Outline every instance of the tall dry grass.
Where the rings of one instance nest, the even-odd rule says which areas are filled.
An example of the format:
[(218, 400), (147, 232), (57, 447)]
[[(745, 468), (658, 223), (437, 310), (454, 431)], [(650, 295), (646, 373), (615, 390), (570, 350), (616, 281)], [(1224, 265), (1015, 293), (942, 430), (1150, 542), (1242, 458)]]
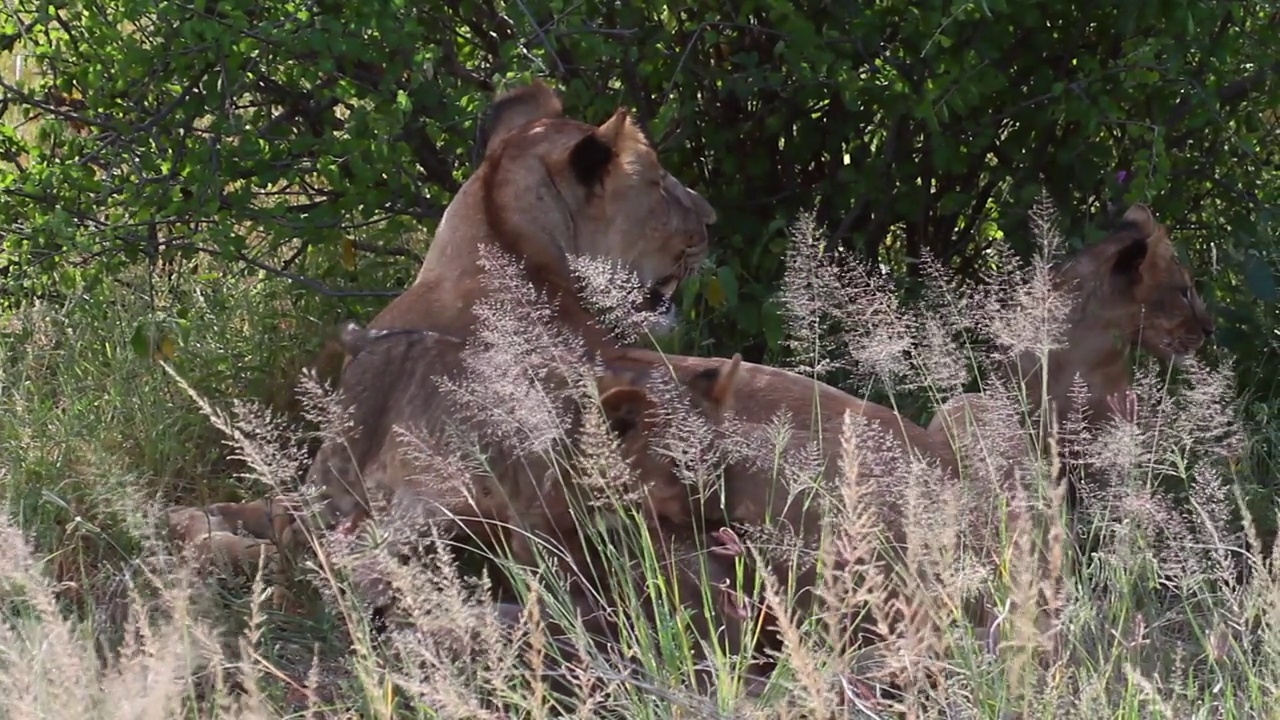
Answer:
[[(438, 468), (475, 469), (482, 439), (546, 458), (560, 482), (591, 490), (576, 514), (613, 592), (575, 593), (553, 543), (536, 543), (548, 561), (527, 568), (448, 533), (449, 523), (421, 527), (386, 512), (363, 534), (318, 536), (293, 591), (308, 611), (300, 618), (269, 610), (266, 569), (231, 577), (197, 568), (159, 536), (163, 507), (200, 498), (182, 478), (181, 451), (202, 446), (211, 427), (223, 436), (239, 476), (226, 479), (246, 494), (311, 495), (299, 486), (302, 432), (201, 368), (265, 343), (273, 329), (226, 322), (258, 301), (252, 291), (224, 283), (230, 301), (206, 319), (228, 337), (164, 370), (128, 353), (127, 322), (142, 306), (33, 308), (9, 319), (0, 343), (0, 464), (9, 512), (0, 527), (10, 551), (0, 565), (7, 608), (0, 630), (0, 714), (15, 717), (894, 717), (1256, 717), (1269, 715), (1278, 678), (1277, 581), (1240, 509), (1240, 454), (1250, 451), (1229, 372), (1190, 362), (1177, 371), (1141, 361), (1133, 383), (1140, 402), (1132, 422), (1059, 428), (1053, 442), (1090, 467), (1079, 518), (1093, 539), (1089, 554), (1077, 558), (1055, 475), (1054, 446), (1011, 459), (1007, 448), (1023, 442), (1029, 397), (986, 372), (1009, 353), (1053, 349), (1067, 305), (1047, 280), (1063, 246), (1045, 211), (1035, 227), (1046, 250), (1026, 268), (1012, 262), (981, 286), (962, 290), (930, 263), (933, 291), (923, 307), (903, 307), (886, 280), (829, 254), (810, 217), (795, 223), (784, 286), (794, 369), (819, 379), (835, 369), (887, 389), (890, 397), (950, 398), (975, 379), (998, 409), (981, 441), (966, 448), (965, 481), (947, 483), (929, 464), (885, 456), (856, 419), (848, 420), (838, 458), (841, 473), (876, 462), (895, 469), (891, 483), (818, 482), (828, 451), (795, 436), (796, 418), (738, 418), (717, 430), (681, 402), (678, 388), (659, 375), (651, 379), (672, 412), (655, 432), (655, 445), (690, 488), (713, 486), (728, 462), (749, 463), (813, 492), (830, 518), (830, 534), (814, 545), (767, 528), (741, 529), (747, 554), (728, 567), (729, 583), (744, 598), (784, 616), (794, 590), (744, 572), (752, 557), (791, 557), (819, 568), (814, 587), (829, 610), (865, 610), (876, 640), (852, 649), (842, 642), (849, 628), (824, 616), (780, 626), (782, 650), (767, 684), (752, 681), (747, 659), (690, 631), (695, 612), (714, 625), (724, 620), (715, 582), (680, 583), (633, 508), (634, 476), (598, 419), (588, 383), (555, 381), (592, 373), (573, 363), (577, 346), (542, 322), (534, 295), (494, 257), (493, 277), (511, 291), (481, 310), (465, 373), (449, 388), (467, 411), (496, 420), (493, 438), (455, 437)], [(647, 326), (626, 315), (616, 270), (581, 264), (577, 270), (602, 291), (593, 300), (631, 338)], [(309, 380), (300, 389), (313, 420), (329, 433), (342, 420), (329, 390)], [(897, 557), (878, 554), (885, 493), (898, 505), (907, 545)], [(982, 596), (997, 609), (993, 634), (965, 621), (960, 600)], [(367, 601), (372, 588), (398, 600), (384, 633), (374, 632)], [(706, 549), (693, 538), (677, 559), (698, 574)], [(580, 422), (557, 414), (563, 400), (584, 409)], [(205, 458), (202, 478), (222, 470)]]

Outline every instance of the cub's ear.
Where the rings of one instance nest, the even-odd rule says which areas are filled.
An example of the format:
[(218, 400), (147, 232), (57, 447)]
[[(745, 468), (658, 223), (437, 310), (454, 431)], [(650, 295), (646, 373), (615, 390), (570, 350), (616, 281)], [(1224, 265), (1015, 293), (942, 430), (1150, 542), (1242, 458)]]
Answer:
[(523, 125), (539, 120), (561, 117), (563, 112), (561, 100), (555, 92), (540, 80), (535, 79), (529, 85), (512, 88), (497, 95), (487, 110), (487, 121), (481, 123), (474, 160), (482, 160), (499, 141)]
[(717, 367), (703, 370), (691, 377), (687, 384), (697, 398), (707, 403), (717, 412), (725, 412), (731, 409), (737, 382), (740, 375), (741, 359), (740, 353), (735, 353), (726, 368)]
[(1131, 283), (1137, 283), (1140, 279), (1140, 272), (1148, 254), (1149, 246), (1149, 238), (1144, 237), (1132, 239), (1116, 253), (1112, 268), (1112, 275)]
[(611, 431), (621, 438), (637, 428), (644, 411), (648, 398), (644, 390), (634, 386), (620, 386), (612, 389), (603, 394), (599, 400), (606, 419), (609, 423)]
[(629, 113), (626, 108), (619, 108), (609, 120), (579, 141), (569, 153), (569, 166), (577, 179), (584, 187), (594, 187), (602, 182), (614, 160), (619, 154), (620, 147), (626, 137), (626, 133), (630, 128)]

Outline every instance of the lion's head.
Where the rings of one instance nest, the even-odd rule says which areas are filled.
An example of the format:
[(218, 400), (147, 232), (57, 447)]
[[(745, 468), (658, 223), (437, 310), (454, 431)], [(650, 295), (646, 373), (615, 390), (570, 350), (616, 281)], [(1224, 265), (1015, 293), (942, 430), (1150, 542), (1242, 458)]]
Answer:
[[(486, 195), (488, 214), (501, 234), (514, 239), (528, 223), (542, 223), (559, 242), (558, 252), (622, 261), (647, 291), (647, 310), (667, 308), (680, 281), (696, 271), (709, 252), (708, 226), (716, 222), (716, 212), (707, 201), (668, 172), (625, 108), (620, 108), (600, 127), (562, 117), (558, 100), (548, 86), (538, 82), (505, 94), (494, 105), (482, 169), (489, 191)], [(545, 258), (558, 269), (564, 258)]]
[(1195, 353), (1214, 332), (1215, 323), (1195, 289), (1192, 274), (1179, 260), (1164, 225), (1159, 223), (1146, 205), (1136, 204), (1129, 208), (1118, 225), (1099, 243), (1085, 250), (1064, 265), (1059, 273), (1062, 278), (1077, 281), (1081, 294), (1080, 315), (1104, 327), (1124, 342), (1138, 346), (1157, 357), (1175, 363)]
[[(1074, 295), (1065, 330), (1065, 341), (1049, 353), (1047, 379), (1038, 353), (1028, 350), (1019, 357), (1008, 390), (1005, 404), (1022, 402), (1013, 398), (1022, 397), (1039, 413), (1043, 390), (1056, 408), (1058, 423), (1065, 422), (1078, 407), (1087, 423), (1112, 417), (1111, 399), (1129, 392), (1131, 380), (1127, 352), (1136, 345), (1157, 358), (1176, 363), (1195, 353), (1214, 332), (1214, 321), (1196, 291), (1190, 271), (1179, 261), (1165, 226), (1159, 223), (1146, 205), (1134, 204), (1103, 240), (1054, 265), (1052, 272), (1057, 289)], [(977, 440), (971, 429), (987, 426), (986, 442), (992, 442), (992, 428), (1003, 425), (993, 419), (1014, 410), (979, 395), (961, 394), (946, 401), (931, 421), (927, 430), (940, 442), (946, 442), (948, 430), (965, 429), (957, 438), (957, 448)], [(1082, 399), (1074, 393), (1077, 380), (1083, 382), (1087, 393)], [(1009, 459), (1021, 461), (1021, 450), (1011, 449)], [(971, 424), (966, 415), (984, 419)], [(1043, 424), (1036, 432), (1048, 430)]]
[(582, 256), (615, 263), (638, 280), (634, 292), (642, 298), (636, 311), (669, 313), (671, 299), (680, 282), (698, 270), (709, 251), (708, 226), (716, 221), (716, 213), (708, 202), (669, 173), (624, 107), (599, 126), (564, 117), (558, 96), (544, 84), (537, 82), (501, 94), (492, 105), (480, 165), (446, 210), (414, 285), (373, 322), (378, 327), (426, 327), (466, 335), (474, 302), (490, 290), (480, 287), (479, 246), (496, 245), (521, 262), (534, 285), (581, 300), (571, 256)]
[(688, 423), (706, 421), (715, 426), (731, 408), (742, 357), (736, 353), (724, 368), (714, 367), (701, 370), (674, 387), (674, 393), (652, 381), (640, 382), (630, 374), (619, 372), (607, 373), (599, 379), (601, 409), (625, 456), (635, 473), (648, 516), (671, 525), (688, 526), (700, 521), (698, 506), (702, 501), (696, 488), (686, 482), (677, 472), (676, 455), (697, 451), (696, 430)]

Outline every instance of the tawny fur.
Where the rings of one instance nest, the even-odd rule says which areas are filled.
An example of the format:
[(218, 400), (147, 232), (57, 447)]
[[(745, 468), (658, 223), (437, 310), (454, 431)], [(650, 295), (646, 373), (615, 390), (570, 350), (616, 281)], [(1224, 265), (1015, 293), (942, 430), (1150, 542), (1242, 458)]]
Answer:
[[(529, 537), (549, 536), (554, 543), (576, 528), (571, 508), (582, 508), (584, 500), (577, 495), (571, 467), (556, 467), (546, 456), (515, 455), (498, 443), (486, 442), (479, 448), (486, 462), (465, 477), (441, 477), (454, 468), (424, 466), (415, 456), (421, 448), (429, 448), (445, 460), (478, 448), (449, 444), (449, 430), (466, 439), (480, 437), (484, 427), (471, 421), (444, 385), (447, 378), (456, 381), (463, 362), (461, 340), (428, 331), (362, 331), (347, 323), (341, 335), (351, 359), (340, 381), (339, 396), (351, 413), (349, 429), (343, 432), (343, 440), (326, 442), (309, 470), (307, 482), (323, 489), (323, 516), (313, 529), (330, 528), (342, 518), (358, 524), (380, 503), (399, 516), (421, 522), (437, 520), (456, 526), (489, 544), (508, 543), (518, 561), (533, 563), (527, 543)], [(635, 470), (632, 492), (655, 525), (661, 522), (692, 528), (700, 519), (691, 514), (687, 489), (671, 478), (671, 460), (650, 453), (647, 438), (660, 410), (632, 373), (606, 371), (595, 378), (603, 417), (619, 441), (622, 457)], [(695, 389), (712, 397), (723, 390), (717, 376), (700, 378), (710, 385)], [(565, 407), (570, 418), (582, 408)], [(289, 546), (301, 539), (287, 534)], [(572, 446), (564, 457), (572, 462)]]
[(232, 531), (246, 533), (253, 537), (278, 541), (283, 531), (291, 522), (293, 507), (282, 499), (263, 498), (252, 502), (244, 503), (222, 502), (205, 506), (204, 510), (210, 517), (218, 519)]
[[(474, 306), (492, 291), (482, 282), (483, 269), (478, 262), (482, 248), (501, 249), (522, 262), (535, 288), (550, 295), (559, 317), (569, 328), (584, 334), (589, 342), (606, 342), (607, 331), (581, 305), (569, 263), (570, 254), (616, 260), (636, 274), (641, 285), (669, 299), (680, 281), (697, 271), (709, 251), (708, 226), (716, 222), (716, 210), (703, 198), (667, 172), (648, 141), (623, 107), (599, 127), (562, 116), (560, 103), (551, 90), (541, 83), (505, 92), (494, 101), (483, 162), (450, 202), (436, 231), (415, 282), (368, 323), (372, 329), (421, 328), (466, 338), (475, 322)], [(336, 345), (327, 346), (317, 364), (328, 366)]]
[[(709, 251), (707, 226), (716, 221), (715, 210), (701, 197), (666, 172), (646, 138), (621, 108), (600, 127), (563, 117), (559, 101), (547, 87), (536, 84), (499, 95), (491, 109), (490, 129), (480, 166), (447, 207), (414, 284), (375, 317), (368, 329), (424, 329), (463, 339), (471, 337), (476, 304), (495, 290), (484, 283), (481, 249), (502, 249), (522, 262), (528, 280), (553, 301), (559, 322), (583, 336), (589, 347), (611, 343), (601, 324), (583, 308), (569, 264), (571, 254), (617, 260), (636, 273), (642, 285), (668, 298), (682, 279), (695, 272)], [(360, 379), (348, 382), (344, 372), (343, 381), (360, 414), (379, 415), (378, 399), (364, 400)], [(349, 462), (340, 450), (324, 446), (311, 473), (325, 473), (324, 466)], [(392, 443), (372, 430), (362, 442), (378, 444), (369, 457), (393, 457), (380, 446)], [(374, 475), (400, 473), (399, 467), (374, 467)], [(341, 514), (354, 508), (334, 507)]]
[[(274, 543), (262, 537), (270, 537), (271, 521), (269, 516), (263, 521), (259, 516), (267, 511), (263, 500), (252, 503), (221, 503), (210, 508), (174, 507), (167, 512), (168, 537), (201, 568), (219, 567), (252, 576), (260, 561), (272, 562), (278, 554)], [(233, 519), (242, 515), (248, 521), (243, 523)], [(240, 530), (251, 533), (254, 537), (239, 534)]]
[[(1119, 225), (1101, 241), (1059, 264), (1052, 275), (1056, 291), (1074, 293), (1063, 344), (1049, 352), (1047, 384), (1040, 357), (1028, 351), (1004, 369), (1006, 376), (1028, 401), (1031, 418), (1038, 418), (1036, 434), (1028, 444), (1011, 444), (1013, 456), (999, 460), (1011, 464), (1031, 457), (1045, 447), (1046, 420), (1039, 407), (1046, 397), (1056, 410), (1054, 419), (1060, 429), (1077, 410), (1071, 392), (1077, 377), (1087, 386), (1086, 406), (1079, 409), (1087, 426), (1112, 419), (1111, 399), (1123, 396), (1131, 387), (1128, 352), (1136, 346), (1162, 360), (1175, 362), (1196, 352), (1213, 333), (1215, 323), (1195, 289), (1191, 273), (1178, 259), (1166, 229), (1145, 204), (1135, 204), (1128, 209)], [(995, 401), (980, 393), (964, 393), (943, 403), (927, 427), (930, 434), (961, 449), (979, 447), (983, 428), (991, 428)]]
[[(574, 294), (566, 257), (570, 253), (591, 254), (625, 260), (646, 284), (674, 290), (672, 281), (690, 274), (707, 253), (706, 226), (715, 220), (710, 206), (663, 171), (651, 149), (621, 110), (599, 128), (562, 118), (539, 90), (495, 113), (494, 132), (480, 168), (451, 202), (414, 284), (371, 322), (370, 328), (431, 330), (467, 338), (475, 322), (474, 305), (488, 294), (477, 259), (481, 247), (498, 247), (515, 253), (537, 286), (552, 293), (562, 321), (584, 334), (610, 367), (629, 366), (640, 373), (670, 369), (686, 383), (703, 370), (720, 366), (724, 359), (665, 355), (643, 350), (615, 350)], [(794, 444), (820, 442), (827, 463), (823, 478), (829, 485), (850, 474), (855, 482), (893, 482), (893, 472), (877, 478), (875, 468), (840, 469), (840, 442), (846, 414), (862, 418), (886, 434), (887, 450), (898, 455), (917, 454), (940, 466), (941, 475), (955, 477), (955, 459), (948, 443), (890, 410), (784, 370), (743, 363), (737, 373), (734, 413), (738, 420), (762, 425), (784, 410), (792, 416)], [(718, 504), (710, 501), (705, 505), (725, 523), (786, 522), (807, 540), (817, 536), (826, 518), (783, 500), (801, 489), (773, 487), (771, 479), (756, 471), (731, 469)], [(385, 434), (375, 430), (359, 442), (372, 444), (367, 457), (392, 457)], [(890, 503), (880, 514), (893, 545), (904, 535)], [(358, 413), (386, 414), (374, 399)], [(378, 466), (373, 475), (392, 476), (403, 470)], [(362, 380), (352, 379), (353, 396), (376, 396), (358, 388)], [(324, 450), (313, 472), (328, 473)]]
[[(734, 360), (737, 370), (716, 391), (717, 404), (731, 412), (737, 431), (750, 427), (758, 432), (781, 413), (789, 416), (792, 423), (788, 449), (795, 450), (816, 442), (823, 465), (816, 485), (791, 485), (770, 468), (740, 460), (727, 463), (719, 490), (705, 495), (701, 514), (707, 527), (782, 528), (812, 552), (825, 532), (836, 530), (843, 517), (830, 514), (817, 503), (820, 496), (839, 496), (848, 482), (865, 489), (865, 502), (875, 503), (871, 516), (883, 539), (873, 554), (883, 573), (904, 571), (903, 551), (908, 541), (899, 498), (884, 490), (900, 488), (910, 481), (906, 474), (912, 457), (934, 468), (935, 480), (947, 485), (961, 482), (950, 446), (888, 408), (850, 396), (832, 386), (780, 369)], [(665, 356), (646, 350), (627, 348), (601, 352), (606, 365), (617, 370), (656, 371), (655, 364), (670, 368), (679, 383), (697, 387), (697, 377), (729, 362), (723, 359)], [(793, 588), (792, 616), (799, 623), (816, 613), (831, 613), (815, 596), (816, 571), (812, 564), (795, 565), (791, 558), (766, 556), (766, 568), (783, 588)], [(847, 634), (842, 646), (851, 651), (876, 635), (858, 616), (866, 606), (843, 607), (844, 617), (835, 624)], [(905, 592), (927, 592), (937, 587), (923, 568), (905, 586), (900, 577), (881, 576), (883, 602), (891, 602)], [(855, 467), (848, 466), (842, 441), (846, 415), (866, 422), (864, 434), (854, 439), (853, 455), (861, 458)], [(978, 597), (967, 604), (966, 613), (981, 628), (989, 627), (995, 616), (989, 601)], [(827, 570), (857, 586), (863, 581), (838, 557), (835, 568)], [(994, 556), (1001, 546), (995, 535), (981, 538), (982, 547), (970, 551)], [(774, 452), (774, 447), (759, 447), (766, 457)]]
[[(623, 108), (599, 127), (562, 117), (559, 100), (541, 83), (504, 93), (495, 100), (482, 164), (449, 204), (414, 284), (375, 317), (368, 329), (426, 329), (458, 338), (471, 337), (475, 304), (489, 295), (479, 260), (482, 247), (503, 250), (522, 262), (530, 282), (556, 304), (558, 320), (592, 344), (608, 344), (608, 333), (582, 306), (569, 265), (569, 255), (587, 255), (620, 261), (636, 273), (641, 283), (669, 297), (679, 281), (694, 272), (709, 252), (707, 226), (715, 222), (715, 210), (700, 196), (670, 175)], [(343, 340), (328, 344), (318, 364), (332, 367), (331, 355), (342, 352)], [(322, 447), (318, 461), (335, 453)]]

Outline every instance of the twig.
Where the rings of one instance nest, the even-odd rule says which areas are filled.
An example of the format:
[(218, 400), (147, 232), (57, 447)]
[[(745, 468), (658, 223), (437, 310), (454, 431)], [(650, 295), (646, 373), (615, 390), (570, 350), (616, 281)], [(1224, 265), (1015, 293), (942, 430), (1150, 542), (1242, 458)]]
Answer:
[[(394, 297), (400, 295), (401, 291), (389, 290), (336, 290), (316, 280), (288, 271), (273, 267), (250, 257), (241, 252), (236, 252), (232, 256), (237, 260), (255, 268), (297, 283), (324, 296), (337, 298), (352, 297)], [(215, 249), (198, 246), (190, 246), (199, 252), (210, 255), (222, 255), (223, 253)]]
[(693, 35), (681, 56), (676, 67), (673, 72), (663, 97), (661, 105), (665, 106), (668, 102), (674, 89), (674, 85), (688, 57), (701, 35), (708, 25), (707, 23), (701, 23), (695, 30)]
[(556, 53), (554, 45), (543, 31), (539, 24), (522, 0), (516, 0), (517, 4), (525, 15), (533, 28), (537, 37), (541, 40), (555, 62), (560, 77), (563, 78), (567, 77), (566, 69)]

